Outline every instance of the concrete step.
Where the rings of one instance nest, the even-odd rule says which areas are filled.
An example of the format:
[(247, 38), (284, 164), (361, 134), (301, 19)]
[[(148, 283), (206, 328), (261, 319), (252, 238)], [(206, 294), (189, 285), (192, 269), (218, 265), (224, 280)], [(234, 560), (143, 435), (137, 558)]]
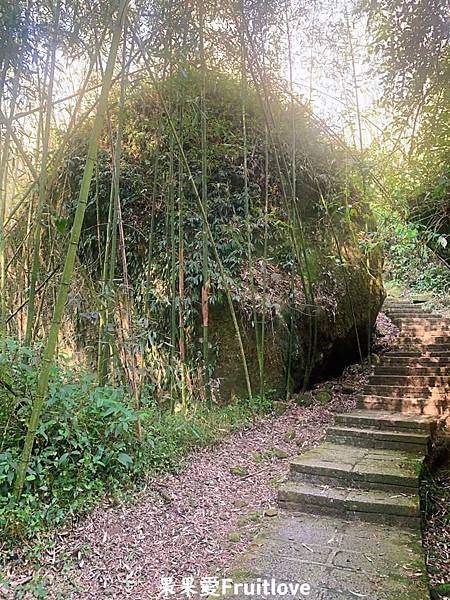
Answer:
[(406, 310), (409, 311), (432, 312), (436, 313), (440, 315), (440, 311), (436, 308), (429, 305), (412, 303), (395, 303), (391, 304), (384, 304), (382, 311), (383, 312), (394, 310), (398, 310), (402, 311)]
[(450, 352), (450, 338), (448, 337), (444, 340), (435, 340), (423, 337), (410, 337), (398, 340), (395, 347), (395, 351), (418, 351), (422, 353), (439, 352)]
[(396, 309), (400, 309), (400, 310), (404, 309), (421, 310), (421, 311), (428, 310), (434, 310), (429, 306), (422, 303), (421, 304), (409, 302), (395, 302), (387, 301), (383, 304), (382, 311), (384, 312), (387, 310)]
[(417, 495), (405, 494), (379, 490), (350, 490), (342, 488), (331, 488), (327, 486), (321, 486), (306, 482), (288, 482), (279, 488), (278, 501), (281, 506), (285, 508), (302, 512), (311, 512), (315, 514), (324, 514), (342, 517), (348, 520), (358, 519), (365, 521), (389, 524), (402, 525), (407, 527), (416, 528), (420, 526), (420, 514), (419, 499)]
[(422, 309), (426, 307), (426, 303), (422, 303), (414, 302), (406, 300), (399, 300), (391, 299), (387, 298), (383, 305), (383, 309), (387, 307), (401, 307), (399, 308), (408, 307)]
[(434, 417), (426, 416), (409, 415), (380, 410), (380, 411), (355, 410), (348, 413), (336, 414), (335, 419), (335, 424), (347, 427), (351, 427), (382, 430), (393, 430), (401, 432), (406, 432), (421, 433), (426, 435), (430, 435), (435, 419)]
[(409, 316), (389, 315), (389, 319), (399, 328), (401, 328), (404, 326), (416, 327), (420, 327), (424, 326), (428, 328), (435, 326), (440, 327), (444, 326), (440, 318), (430, 316), (430, 320), (423, 318), (414, 318), (413, 316)]
[(393, 315), (403, 320), (407, 320), (419, 322), (440, 321), (448, 323), (450, 319), (435, 312), (426, 312), (422, 310), (419, 311), (414, 309), (404, 310), (397, 309), (387, 311), (386, 313), (391, 319)]
[(414, 374), (401, 376), (397, 375), (376, 374), (369, 376), (369, 385), (384, 385), (407, 386), (416, 386), (420, 388), (427, 387), (435, 387), (444, 386), (450, 383), (450, 375), (418, 375)]
[(416, 346), (418, 345), (426, 347), (431, 346), (447, 346), (444, 350), (450, 348), (450, 336), (448, 335), (423, 333), (415, 334), (417, 333), (412, 334), (408, 332), (403, 332), (396, 340), (396, 348), (402, 348), (409, 345)]
[(397, 309), (395, 310), (391, 310), (385, 313), (389, 315), (392, 314), (397, 315), (401, 318), (419, 322), (424, 321), (437, 321), (450, 322), (450, 318), (442, 315), (434, 311), (433, 312), (414, 309), (410, 309), (406, 310)]
[(347, 444), (365, 448), (393, 450), (399, 450), (407, 452), (420, 453), (426, 454), (429, 437), (428, 433), (401, 432), (390, 429), (371, 429), (351, 427), (334, 426), (327, 429), (327, 433), (326, 440), (336, 444)]
[(404, 343), (408, 340), (416, 341), (418, 339), (429, 342), (438, 343), (449, 343), (449, 332), (447, 329), (443, 330), (427, 329), (429, 330), (411, 329), (401, 328), (400, 333), (396, 341), (398, 343)]
[(394, 350), (388, 353), (390, 358), (397, 358), (401, 357), (412, 358), (424, 359), (431, 358), (450, 358), (450, 351), (437, 351), (433, 349), (428, 350), (426, 347), (423, 347), (421, 352), (416, 349), (410, 349), (412, 348)]
[(430, 307), (419, 306), (417, 305), (397, 305), (394, 304), (390, 305), (386, 305), (382, 308), (382, 312), (386, 313), (395, 312), (402, 312), (420, 313), (420, 314), (424, 313), (426, 314), (432, 312), (436, 313), (438, 312)]
[(429, 314), (426, 318), (422, 315), (406, 314), (405, 312), (403, 315), (399, 314), (391, 314), (393, 313), (387, 315), (391, 321), (395, 323), (398, 326), (406, 325), (419, 326), (426, 325), (430, 322), (439, 326), (442, 326), (441, 317), (434, 315)]
[(450, 357), (425, 357), (421, 356), (405, 357), (398, 356), (394, 357), (390, 353), (382, 358), (379, 364), (379, 367), (401, 366), (414, 367), (426, 367), (433, 368), (434, 366), (439, 367), (443, 367), (450, 366)]
[(419, 359), (423, 357), (423, 356), (419, 349), (405, 351), (404, 349), (395, 349), (390, 351), (388, 355), (386, 355), (385, 360), (392, 359), (390, 360), (400, 357), (414, 358)]
[[(450, 318), (439, 313), (439, 312), (430, 310), (426, 311), (422, 310), (410, 309), (406, 310), (397, 309), (389, 312), (400, 315), (402, 318), (404, 317), (416, 320), (437, 320), (450, 321)], [(408, 315), (412, 315), (409, 318)]]
[(432, 355), (436, 354), (439, 355), (442, 353), (450, 353), (450, 345), (447, 343), (444, 344), (440, 343), (434, 343), (428, 344), (424, 344), (403, 344), (399, 346), (398, 351), (405, 351), (403, 352), (415, 351), (417, 348), (423, 355)]
[(446, 325), (446, 322), (443, 323), (440, 317), (431, 315), (427, 318), (423, 317), (416, 317), (412, 315), (404, 315), (402, 316), (398, 315), (392, 314), (387, 316), (398, 328), (402, 328), (403, 326), (420, 327), (424, 326), (428, 328), (433, 327), (442, 327)]
[(396, 490), (408, 494), (416, 494), (419, 487), (419, 475), (421, 471), (424, 456), (398, 451), (374, 450), (365, 448), (335, 444), (326, 441), (319, 446), (293, 459), (290, 465), (290, 480), (312, 483), (316, 485), (325, 485), (358, 489)]
[(374, 410), (383, 410), (407, 414), (420, 415), (431, 415), (438, 416), (443, 413), (447, 403), (445, 399), (427, 399), (415, 397), (391, 397), (375, 395), (362, 395), (357, 400), (357, 408), (371, 411)]
[(429, 309), (418, 308), (414, 307), (396, 307), (394, 308), (389, 308), (383, 311), (390, 318), (396, 317), (405, 318), (441, 318), (440, 314)]
[(431, 366), (409, 365), (405, 364), (404, 366), (395, 366), (395, 362), (390, 365), (386, 365), (382, 363), (374, 368), (373, 375), (380, 376), (437, 376), (450, 377), (450, 368), (443, 366)]
[(384, 385), (378, 384), (374, 385), (368, 384), (363, 387), (363, 393), (369, 395), (383, 396), (395, 398), (402, 397), (408, 398), (409, 397), (423, 398), (424, 400), (429, 399), (437, 399), (445, 397), (447, 393), (445, 389), (437, 388), (422, 387), (402, 385)]
[(400, 317), (420, 322), (421, 321), (427, 322), (428, 321), (441, 321), (446, 323), (450, 323), (450, 317), (441, 315), (440, 313), (435, 312), (426, 312), (422, 311), (418, 312), (413, 312), (415, 311), (409, 312), (404, 311), (402, 312), (394, 313), (400, 315)]
[(399, 335), (398, 340), (421, 338), (428, 339), (432, 340), (436, 338), (441, 338), (441, 343), (448, 341), (449, 336), (449, 332), (448, 328), (430, 328), (408, 327), (401, 327)]
[(422, 329), (427, 331), (435, 329), (437, 330), (448, 331), (449, 326), (450, 322), (446, 320), (433, 318), (434, 319), (416, 319), (411, 318), (407, 319), (401, 319), (401, 330), (414, 329)]
[(396, 347), (396, 351), (405, 350), (417, 350), (423, 353), (438, 351), (450, 351), (450, 337), (446, 337), (444, 338), (440, 336), (438, 340), (438, 338), (433, 339), (425, 337), (407, 337), (397, 340)]
[(397, 344), (410, 344), (408, 343), (417, 344), (415, 343), (428, 345), (431, 344), (448, 344), (450, 348), (450, 336), (431, 333), (426, 333), (420, 336), (414, 335), (415, 336), (401, 334), (397, 339)]

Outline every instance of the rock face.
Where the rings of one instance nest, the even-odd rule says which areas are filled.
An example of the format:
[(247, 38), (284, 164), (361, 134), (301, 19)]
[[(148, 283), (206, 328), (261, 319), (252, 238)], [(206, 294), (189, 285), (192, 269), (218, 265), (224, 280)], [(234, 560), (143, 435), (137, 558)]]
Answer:
[[(214, 399), (223, 403), (248, 394), (239, 347), (226, 296), (230, 292), (238, 319), (254, 396), (261, 391), (261, 381), (282, 400), (286, 390), (299, 391), (309, 380), (335, 373), (367, 350), (369, 334), (384, 297), (381, 279), (382, 258), (373, 241), (374, 221), (366, 202), (343, 174), (349, 160), (328, 142), (303, 105), (293, 105), (283, 97), (271, 97), (272, 123), (268, 124), (259, 94), (249, 86), (246, 99), (246, 130), (243, 138), (241, 84), (223, 75), (210, 72), (207, 82), (207, 207), (208, 223), (214, 243), (206, 236), (199, 201), (205, 182), (198, 104), (203, 77), (194, 71), (161, 83), (161, 92), (171, 104), (183, 142), (182, 158), (154, 89), (140, 88), (128, 99), (121, 157), (121, 213), (124, 226), (128, 274), (133, 283), (137, 327), (144, 323), (145, 331), (139, 331), (139, 340), (149, 339), (150, 359), (158, 363), (148, 365), (156, 386), (179, 374), (182, 343), (193, 392), (202, 387), (203, 359), (201, 321), (209, 320), (210, 364), (206, 369), (212, 374)], [(99, 154), (95, 187), (87, 207), (79, 261), (98, 265), (106, 244), (111, 178), (110, 139), (105, 131)], [(65, 189), (54, 189), (56, 202), (64, 195), (68, 206), (78, 190), (84, 161), (86, 134), (79, 132), (60, 178)], [(201, 303), (205, 246), (208, 257), (208, 303)], [(82, 306), (84, 314), (95, 313), (97, 306)], [(121, 263), (117, 261), (117, 280), (121, 278)]]
[[(369, 339), (377, 316), (385, 297), (382, 281), (382, 256), (377, 252), (372, 253), (369, 260), (354, 246), (345, 266), (337, 264), (335, 260), (323, 258), (316, 276), (314, 305), (299, 300), (293, 304), (286, 302), (279, 304), (275, 313), (267, 310), (264, 356), (264, 373), (265, 389), (274, 391), (277, 397), (284, 397), (287, 388), (288, 368), (290, 372), (289, 390), (296, 392), (310, 381), (316, 381), (341, 372), (345, 366), (367, 354)], [(213, 343), (218, 347), (217, 362), (214, 374), (218, 384), (216, 394), (223, 403), (235, 396), (241, 397), (246, 395), (246, 385), (242, 363), (229, 309), (225, 303), (213, 307), (210, 314), (210, 323)], [(258, 357), (258, 340), (260, 345), (262, 313), (260, 308), (256, 315), (259, 331), (259, 337), (255, 332), (253, 313), (241, 311), (237, 305), (253, 394), (260, 394), (260, 361)], [(321, 248), (323, 254), (331, 254), (332, 249)], [(311, 251), (315, 243), (311, 240)]]

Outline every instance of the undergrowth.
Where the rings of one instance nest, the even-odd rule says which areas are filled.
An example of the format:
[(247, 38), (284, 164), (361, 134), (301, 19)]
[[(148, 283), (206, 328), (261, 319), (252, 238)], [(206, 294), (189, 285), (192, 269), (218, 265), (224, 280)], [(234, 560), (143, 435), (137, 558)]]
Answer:
[(6, 551), (22, 540), (29, 539), (39, 532), (61, 524), (89, 510), (104, 497), (113, 498), (125, 490), (138, 487), (148, 474), (177, 470), (186, 455), (195, 448), (216, 443), (233, 430), (250, 425), (254, 416), (271, 411), (271, 400), (258, 398), (251, 403), (242, 401), (209, 410), (203, 407), (187, 412), (171, 414), (159, 408), (148, 391), (143, 395), (140, 416), (143, 432), (142, 443), (137, 445), (134, 427), (138, 416), (125, 389), (120, 387), (97, 386), (93, 374), (75, 366), (62, 357), (54, 368), (47, 402), (39, 427), (23, 494), (19, 503), (14, 500), (12, 487), (22, 448), (38, 373), (39, 355), (10, 339), (0, 361), (0, 423), (3, 441), (0, 450), (0, 529), (3, 535), (0, 547)]
[(384, 224), (380, 233), (384, 237), (385, 260), (385, 278), (395, 284), (405, 287), (414, 292), (429, 292), (437, 296), (444, 297), (450, 293), (450, 271), (430, 248), (426, 230), (415, 224), (393, 219), (392, 223)]
[(423, 519), (423, 536), (428, 574), (430, 578), (432, 599), (447, 598), (450, 594), (450, 564), (448, 560), (450, 552), (450, 439), (447, 435), (438, 438), (438, 442), (433, 450), (431, 458), (423, 472), (421, 484), (421, 503)]

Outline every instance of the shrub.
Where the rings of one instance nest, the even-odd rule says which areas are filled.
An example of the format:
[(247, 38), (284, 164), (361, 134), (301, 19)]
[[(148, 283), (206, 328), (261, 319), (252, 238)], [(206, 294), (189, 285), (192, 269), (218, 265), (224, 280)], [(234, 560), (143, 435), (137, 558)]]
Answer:
[(0, 361), (0, 422), (2, 434), (0, 449), (0, 528), (4, 533), (4, 546), (32, 536), (43, 529), (57, 525), (90, 509), (103, 497), (111, 497), (128, 487), (136, 485), (148, 473), (173, 471), (179, 467), (184, 456), (197, 447), (215, 443), (230, 431), (250, 424), (254, 415), (270, 411), (271, 400), (255, 398), (251, 406), (247, 400), (212, 410), (202, 408), (190, 413), (169, 413), (161, 410), (146, 393), (143, 397), (143, 408), (140, 415), (143, 431), (142, 443), (137, 445), (134, 426), (138, 415), (126, 390), (121, 387), (97, 386), (93, 375), (61, 358), (53, 370), (49, 393), (39, 426), (22, 497), (18, 504), (13, 497), (12, 488), (25, 435), (38, 373), (39, 355), (14, 340), (7, 340), (7, 348)]
[(53, 370), (47, 401), (38, 429), (21, 503), (16, 507), (12, 494), (12, 487), (22, 448), (37, 378), (37, 355), (12, 340), (7, 340), (7, 353), (2, 356), (1, 371), (7, 387), (3, 386), (0, 398), (2, 437), (0, 456), (0, 525), (8, 534), (21, 535), (24, 527), (33, 530), (47, 524), (61, 522), (68, 514), (89, 506), (92, 500), (104, 492), (110, 480), (120, 481), (133, 465), (134, 424), (136, 416), (122, 388), (97, 387), (93, 375), (61, 361)]
[(405, 285), (412, 290), (420, 292), (432, 292), (438, 295), (446, 295), (450, 290), (450, 272), (436, 257), (427, 245), (427, 239), (424, 235), (424, 230), (419, 225), (397, 221), (390, 224), (390, 228), (385, 231), (386, 241), (385, 245), (386, 255), (385, 273), (388, 278), (396, 283)]

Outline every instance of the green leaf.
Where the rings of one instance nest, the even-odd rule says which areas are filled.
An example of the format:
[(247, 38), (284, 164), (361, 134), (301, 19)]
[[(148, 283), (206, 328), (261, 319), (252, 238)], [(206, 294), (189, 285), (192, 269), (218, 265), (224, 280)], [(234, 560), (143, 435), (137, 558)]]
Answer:
[(67, 219), (65, 219), (58, 217), (54, 217), (54, 222), (57, 230), (59, 234), (63, 234), (66, 233), (68, 224)]
[(133, 460), (128, 454), (121, 452), (118, 456), (118, 461), (123, 465), (128, 468), (133, 462)]

